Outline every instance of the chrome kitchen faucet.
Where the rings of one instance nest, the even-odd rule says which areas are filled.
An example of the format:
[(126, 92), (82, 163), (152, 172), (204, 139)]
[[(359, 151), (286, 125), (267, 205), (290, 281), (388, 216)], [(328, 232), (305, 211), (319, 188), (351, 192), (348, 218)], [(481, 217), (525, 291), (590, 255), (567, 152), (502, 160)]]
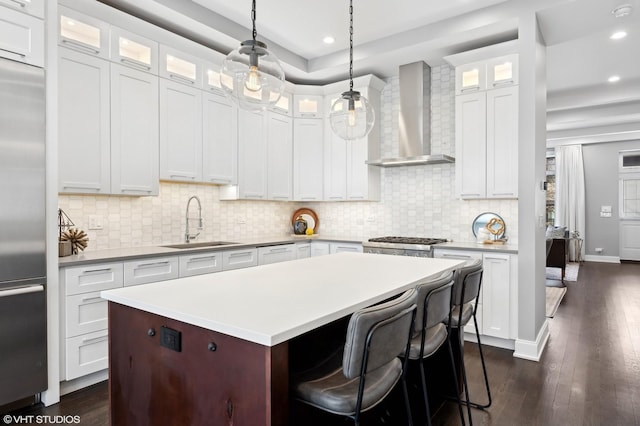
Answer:
[(189, 221), (194, 219), (190, 219), (189, 214), (190, 204), (193, 199), (197, 200), (198, 206), (198, 224), (197, 229), (202, 231), (203, 227), (202, 209), (200, 200), (198, 196), (195, 195), (190, 197), (187, 203), (186, 212), (186, 221), (185, 238), (185, 242), (188, 243), (192, 240), (196, 238), (200, 233), (192, 234), (190, 232), (189, 225)]

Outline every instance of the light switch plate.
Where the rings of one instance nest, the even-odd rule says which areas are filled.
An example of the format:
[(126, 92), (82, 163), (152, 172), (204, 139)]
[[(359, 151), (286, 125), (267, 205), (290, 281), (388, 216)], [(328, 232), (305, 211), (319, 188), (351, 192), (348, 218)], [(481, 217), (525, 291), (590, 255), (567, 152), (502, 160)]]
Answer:
[(611, 213), (612, 211), (612, 206), (601, 206), (601, 212), (607, 213)]

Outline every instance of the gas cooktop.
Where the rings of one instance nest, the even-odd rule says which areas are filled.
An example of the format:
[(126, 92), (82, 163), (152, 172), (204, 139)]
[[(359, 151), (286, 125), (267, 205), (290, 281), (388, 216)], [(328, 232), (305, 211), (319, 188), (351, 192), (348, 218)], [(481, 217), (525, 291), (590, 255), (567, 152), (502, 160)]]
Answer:
[(447, 242), (447, 239), (438, 238), (416, 237), (385, 236), (387, 237), (382, 237), (372, 238), (367, 241), (372, 242), (381, 243), (400, 244), (430, 245)]

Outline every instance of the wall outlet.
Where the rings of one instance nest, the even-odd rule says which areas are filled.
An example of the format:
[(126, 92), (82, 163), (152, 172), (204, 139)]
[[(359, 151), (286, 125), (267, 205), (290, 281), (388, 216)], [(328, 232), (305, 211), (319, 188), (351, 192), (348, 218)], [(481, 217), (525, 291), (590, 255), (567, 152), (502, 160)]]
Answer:
[(103, 228), (102, 216), (96, 215), (89, 215), (89, 222), (88, 229), (91, 230), (102, 230)]
[(603, 252), (603, 248), (595, 248), (595, 252), (599, 254), (602, 254)]

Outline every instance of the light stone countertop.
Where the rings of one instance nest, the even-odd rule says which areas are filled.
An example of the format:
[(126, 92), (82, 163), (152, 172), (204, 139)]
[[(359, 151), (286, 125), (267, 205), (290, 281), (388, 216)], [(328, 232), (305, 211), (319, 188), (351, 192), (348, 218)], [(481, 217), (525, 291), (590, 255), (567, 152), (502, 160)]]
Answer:
[[(229, 239), (223, 241), (230, 241), (234, 244), (182, 249), (163, 247), (170, 244), (154, 246), (147, 246), (98, 250), (93, 250), (74, 255), (59, 258), (59, 267), (64, 267), (95, 263), (114, 262), (163, 256), (175, 256), (205, 252), (224, 251), (255, 247), (261, 247), (280, 244), (309, 242), (310, 241), (330, 241), (341, 242), (362, 243), (363, 239), (359, 237), (329, 236), (316, 234), (312, 236), (292, 235), (252, 238)], [(193, 241), (194, 245), (201, 241)]]
[(456, 249), (474, 251), (496, 252), (500, 252), (514, 254), (518, 254), (518, 249), (517, 244), (488, 244), (473, 242), (446, 242), (448, 243), (443, 243), (433, 246), (435, 250), (442, 249)]
[(464, 262), (460, 260), (423, 258), (356, 253), (340, 253), (329, 256), (320, 256), (248, 268), (190, 277), (131, 287), (102, 291), (100, 296), (113, 302), (267, 346), (273, 346), (351, 314), (357, 310), (374, 304), (414, 287), (419, 283), (453, 269)]

